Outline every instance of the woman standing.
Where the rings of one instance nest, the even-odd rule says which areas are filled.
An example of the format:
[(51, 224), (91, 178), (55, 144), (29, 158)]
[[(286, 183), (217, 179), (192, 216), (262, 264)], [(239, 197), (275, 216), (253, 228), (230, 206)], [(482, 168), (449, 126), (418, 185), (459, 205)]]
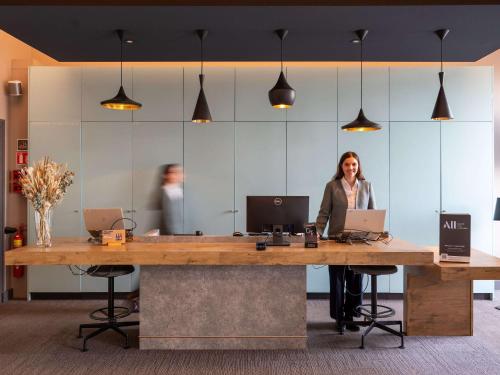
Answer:
[[(318, 233), (322, 236), (328, 221), (329, 224), (328, 237), (343, 233), (347, 209), (375, 209), (375, 197), (371, 183), (367, 182), (363, 176), (359, 157), (355, 152), (349, 151), (341, 156), (337, 167), (337, 171), (333, 179), (326, 185), (323, 198), (316, 222)], [(355, 308), (362, 303), (362, 279), (360, 274), (354, 274), (348, 266), (329, 265), (330, 285), (330, 316), (337, 321), (337, 330), (342, 331), (342, 324), (346, 323), (346, 328), (353, 331), (358, 331), (359, 327), (349, 323), (353, 320), (355, 313)], [(347, 294), (343, 293), (346, 288)]]
[(183, 233), (183, 194), (182, 185), (184, 176), (182, 167), (178, 164), (169, 164), (165, 166), (163, 174), (163, 183), (161, 191), (162, 195), (162, 219), (160, 231), (160, 234), (167, 235), (179, 234)]

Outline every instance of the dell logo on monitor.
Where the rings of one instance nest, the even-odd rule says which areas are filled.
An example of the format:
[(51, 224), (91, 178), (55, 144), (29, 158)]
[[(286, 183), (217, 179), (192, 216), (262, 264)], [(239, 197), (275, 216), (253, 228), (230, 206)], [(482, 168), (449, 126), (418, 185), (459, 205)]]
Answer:
[(274, 205), (277, 206), (281, 206), (282, 204), (283, 203), (281, 198), (277, 197), (275, 197), (273, 201)]

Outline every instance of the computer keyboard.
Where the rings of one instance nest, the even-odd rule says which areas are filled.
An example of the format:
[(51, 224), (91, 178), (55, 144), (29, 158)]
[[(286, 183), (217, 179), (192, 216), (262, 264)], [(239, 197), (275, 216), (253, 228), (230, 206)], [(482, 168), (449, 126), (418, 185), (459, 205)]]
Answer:
[(329, 239), (332, 239), (342, 243), (349, 242), (356, 242), (373, 241), (377, 241), (380, 237), (381, 233), (369, 232), (344, 232), (340, 234), (335, 236), (330, 236)]

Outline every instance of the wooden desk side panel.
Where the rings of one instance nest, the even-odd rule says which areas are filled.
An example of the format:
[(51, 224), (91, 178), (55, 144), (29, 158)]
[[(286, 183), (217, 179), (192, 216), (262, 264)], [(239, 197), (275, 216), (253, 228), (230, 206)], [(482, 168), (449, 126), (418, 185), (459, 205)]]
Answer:
[(405, 282), (404, 305), (404, 318), (405, 330), (408, 336), (473, 336), (473, 289), (471, 280), (460, 280), (446, 281), (440, 280), (434, 266), (406, 266), (404, 273)]

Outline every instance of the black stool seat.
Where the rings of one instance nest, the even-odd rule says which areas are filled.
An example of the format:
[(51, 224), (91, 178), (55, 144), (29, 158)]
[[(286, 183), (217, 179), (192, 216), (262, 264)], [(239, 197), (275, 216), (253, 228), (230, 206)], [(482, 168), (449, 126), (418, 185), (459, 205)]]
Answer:
[(87, 271), (87, 275), (95, 277), (117, 277), (126, 275), (134, 272), (134, 266), (130, 265), (98, 265), (90, 267)]
[(95, 328), (96, 330), (88, 335), (84, 338), (82, 351), (87, 351), (86, 341), (110, 329), (121, 335), (125, 338), (125, 343), (124, 348), (128, 348), (128, 336), (120, 327), (139, 325), (139, 321), (130, 321), (118, 322), (119, 319), (130, 315), (130, 309), (123, 307), (115, 307), (114, 302), (114, 278), (130, 274), (134, 272), (134, 266), (130, 265), (100, 265), (90, 267), (87, 271), (87, 276), (100, 277), (106, 277), (108, 280), (108, 306), (94, 311), (89, 314), (91, 319), (103, 321), (103, 323), (80, 324), (78, 337), (82, 338), (82, 329)]
[(397, 267), (395, 266), (350, 266), (351, 270), (355, 273), (373, 275), (388, 275), (392, 274), (397, 273)]

